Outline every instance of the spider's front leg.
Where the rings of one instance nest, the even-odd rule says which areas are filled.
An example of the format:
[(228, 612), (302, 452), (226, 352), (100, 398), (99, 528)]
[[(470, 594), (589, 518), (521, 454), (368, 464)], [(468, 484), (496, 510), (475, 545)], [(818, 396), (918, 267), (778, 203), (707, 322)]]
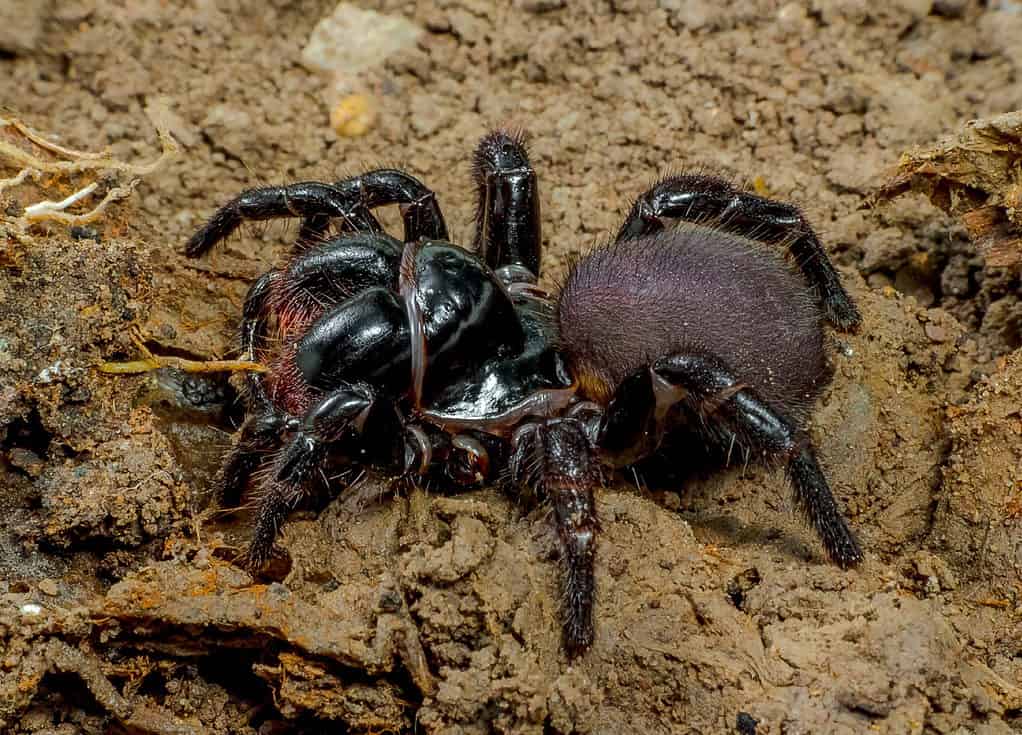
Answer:
[[(400, 204), (404, 227), (404, 242), (413, 242), (422, 238), (442, 240), (448, 240), (447, 227), (435, 194), (416, 178), (396, 169), (378, 169), (337, 181), (332, 185), (349, 200), (359, 202), (364, 213), (368, 215), (370, 209), (391, 204)], [(331, 218), (327, 214), (303, 219), (298, 241), (299, 246), (321, 241), (329, 227)], [(342, 221), (342, 232), (357, 232), (358, 218)], [(381, 230), (377, 222), (375, 230)]]
[(617, 235), (617, 240), (632, 239), (649, 235), (664, 229), (663, 218), (682, 220), (707, 225), (734, 234), (788, 248), (796, 264), (809, 284), (818, 291), (826, 318), (839, 330), (855, 331), (861, 323), (861, 316), (855, 304), (844, 288), (817, 235), (797, 207), (739, 190), (723, 179), (706, 175), (676, 175), (665, 178), (638, 197)]
[(282, 333), (299, 333), (324, 311), (370, 288), (396, 289), (399, 264), (403, 246), (398, 240), (382, 232), (351, 234), (313, 247), (292, 258), (274, 285), (272, 302)]
[(314, 473), (320, 470), (330, 448), (353, 433), (359, 435), (364, 432), (377, 399), (376, 391), (366, 383), (341, 385), (314, 404), (301, 421), (293, 422), (289, 427), (293, 432), (289, 440), (274, 460), (260, 497), (252, 540), (246, 555), (246, 564), (251, 568), (258, 568), (268, 559), (282, 523), (307, 495)]
[[(268, 344), (270, 323), (273, 319), (282, 338), (301, 332), (327, 308), (343, 302), (366, 289), (395, 287), (403, 244), (384, 233), (359, 233), (316, 247), (292, 259), (284, 269), (270, 271), (255, 281), (246, 296), (238, 336), (242, 353), (241, 360), (257, 361), (265, 352)], [(266, 374), (251, 371), (246, 374), (246, 404), (250, 412), (264, 412), (274, 410), (266, 389)]]
[[(325, 460), (356, 460), (363, 464), (399, 464), (403, 449), (400, 419), (393, 401), (379, 397), (398, 395), (406, 384), (410, 363), (410, 337), (404, 305), (385, 287), (368, 288), (319, 316), (294, 344), (293, 372), (275, 376), (274, 393), (283, 399), (300, 389), (315, 398), (301, 418), (288, 417), (278, 432), (289, 435), (282, 450), (277, 453), (263, 486), (248, 561), (257, 568), (269, 555), (281, 524), (289, 513), (307, 496), (313, 473), (321, 471)], [(242, 489), (251, 469), (245, 460), (252, 452), (229, 457), (224, 472), (226, 476), (239, 478), (233, 485)], [(255, 432), (259, 424), (253, 424), (237, 446), (242, 447), (264, 434)]]
[(232, 234), (244, 222), (301, 216), (304, 222), (296, 245), (300, 251), (323, 236), (332, 218), (343, 220), (347, 232), (375, 232), (380, 230), (379, 222), (371, 215), (370, 209), (391, 204), (401, 204), (407, 242), (423, 238), (447, 240), (447, 229), (433, 192), (412, 176), (397, 170), (381, 169), (340, 181), (334, 185), (318, 182), (307, 182), (246, 190), (216, 211), (206, 224), (189, 239), (185, 253), (190, 257), (201, 255)]
[[(275, 270), (266, 273), (254, 282), (247, 293), (242, 312), (242, 318), (238, 331), (241, 353), (240, 359), (252, 362), (257, 361), (268, 340), (269, 321), (272, 314), (271, 306), (275, 283), (281, 274)], [(247, 371), (244, 376), (245, 386), (245, 403), (248, 411), (262, 414), (273, 413), (273, 408), (266, 391), (265, 375), (255, 371)]]
[(540, 273), (542, 236), (540, 206), (537, 177), (530, 163), (522, 134), (498, 130), (484, 137), (476, 148), (473, 164), (473, 176), (477, 189), (476, 231), (474, 241), (474, 249), (506, 283), (535, 283)]
[[(239, 503), (252, 475), (264, 464), (267, 454), (278, 447), (289, 418), (273, 405), (267, 393), (265, 373), (247, 370), (244, 374), (245, 388), (243, 396), (248, 415), (213, 482), (213, 489), (220, 507), (232, 507)], [(242, 352), (241, 359), (254, 362), (258, 360), (259, 353), (266, 345), (273, 287), (280, 275), (280, 271), (270, 271), (255, 281), (249, 289), (243, 308), (243, 315), (238, 332)]]
[(594, 636), (593, 614), (595, 590), (594, 566), (596, 538), (599, 529), (593, 492), (601, 479), (584, 424), (573, 417), (523, 424), (513, 435), (510, 464), (512, 481), (519, 486), (532, 486), (551, 501), (562, 552), (562, 580), (563, 594), (562, 609), (564, 644), (570, 656), (580, 655), (591, 646)]
[(609, 461), (616, 456), (626, 464), (655, 447), (666, 428), (667, 415), (675, 405), (684, 402), (694, 410), (705, 426), (718, 428), (717, 432), (704, 432), (709, 440), (733, 439), (746, 448), (760, 452), (768, 459), (779, 458), (784, 462), (794, 493), (795, 505), (806, 517), (820, 538), (831, 560), (843, 568), (859, 565), (863, 558), (861, 548), (838, 507), (807, 435), (793, 421), (767, 403), (752, 389), (741, 384), (721, 361), (709, 355), (691, 352), (668, 355), (641, 369), (621, 383), (607, 408), (597, 440), (602, 455)]

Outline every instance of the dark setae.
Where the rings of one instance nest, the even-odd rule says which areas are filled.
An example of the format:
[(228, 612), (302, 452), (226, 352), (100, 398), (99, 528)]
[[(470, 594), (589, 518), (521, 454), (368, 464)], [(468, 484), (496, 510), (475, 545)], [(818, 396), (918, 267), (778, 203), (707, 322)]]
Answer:
[[(823, 320), (844, 331), (856, 330), (861, 320), (815, 234), (797, 208), (735, 189), (723, 179), (696, 174), (665, 177), (637, 199), (613, 243), (578, 260), (557, 294), (539, 289), (541, 236), (538, 186), (520, 135), (498, 130), (482, 139), (473, 158), (478, 207), (472, 251), (452, 244), (434, 194), (406, 172), (383, 168), (332, 184), (313, 182), (248, 190), (221, 208), (187, 244), (190, 257), (204, 253), (246, 221), (299, 216), (302, 225), (288, 262), (258, 279), (249, 290), (239, 331), (245, 359), (267, 364), (269, 371), (247, 373), (247, 417), (216, 480), (222, 503), (236, 505), (251, 482), (262, 485), (247, 564), (258, 568), (268, 559), (282, 522), (339, 467), (370, 467), (400, 478), (432, 479), (435, 486), (470, 486), (503, 478), (512, 489), (528, 488), (551, 503), (562, 549), (564, 642), (569, 655), (580, 654), (593, 643), (594, 555), (598, 525), (593, 497), (604, 467), (625, 467), (657, 457), (667, 443), (677, 452), (761, 459), (785, 466), (797, 505), (815, 529), (832, 561), (846, 568), (860, 563), (863, 554), (837, 506), (802, 425), (830, 374), (824, 348)], [(372, 210), (399, 203), (405, 228), (401, 241), (384, 232)]]

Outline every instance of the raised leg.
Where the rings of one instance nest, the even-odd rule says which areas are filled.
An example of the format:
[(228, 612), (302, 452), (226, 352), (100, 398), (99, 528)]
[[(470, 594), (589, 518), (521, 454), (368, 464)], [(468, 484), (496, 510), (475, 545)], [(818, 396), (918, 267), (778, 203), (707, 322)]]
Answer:
[(473, 165), (473, 177), (476, 183), (478, 200), (474, 248), (490, 267), (500, 274), (505, 283), (520, 282), (535, 283), (540, 273), (541, 261), (541, 220), (537, 178), (529, 162), (522, 134), (498, 130), (484, 137), (476, 148)]
[(295, 430), (290, 440), (277, 456), (273, 464), (260, 500), (252, 539), (247, 554), (247, 565), (256, 568), (261, 566), (270, 556), (274, 542), (285, 519), (306, 496), (313, 474), (321, 465), (331, 445), (345, 437), (350, 432), (362, 433), (375, 400), (375, 392), (366, 384), (347, 384), (335, 390), (313, 406)]
[[(328, 215), (315, 215), (315, 216), (303, 218), (294, 248), (297, 251), (303, 251), (325, 241), (333, 219)], [(363, 231), (374, 232), (383, 232), (382, 226), (378, 221), (366, 208), (358, 217), (342, 221), (341, 233), (350, 233), (360, 231), (355, 228), (356, 223), (366, 225)]]
[(565, 418), (523, 425), (514, 435), (510, 462), (512, 481), (519, 485), (530, 486), (546, 496), (551, 502), (562, 552), (562, 618), (564, 643), (569, 656), (577, 656), (590, 647), (594, 637), (593, 613), (595, 590), (594, 565), (596, 538), (599, 528), (596, 514), (593, 490), (600, 478), (583, 423), (575, 419)]
[(292, 217), (303, 217), (303, 225), (298, 238), (298, 249), (306, 247), (324, 233), (331, 217), (345, 221), (345, 229), (356, 232), (377, 231), (380, 225), (370, 213), (370, 209), (390, 204), (401, 204), (407, 242), (425, 238), (447, 240), (447, 228), (433, 193), (414, 177), (394, 169), (379, 169), (362, 175), (343, 180), (334, 185), (317, 182), (307, 182), (248, 190), (220, 208), (186, 245), (186, 255), (194, 257), (202, 254), (230, 235), (245, 221)]
[(201, 255), (229, 236), (245, 221), (257, 221), (287, 217), (313, 218), (323, 216), (345, 219), (354, 230), (371, 229), (371, 222), (361, 216), (364, 209), (358, 199), (353, 199), (331, 185), (317, 182), (303, 182), (290, 185), (251, 189), (244, 192), (215, 212), (208, 222), (190, 238), (186, 246), (186, 254), (190, 257)]
[(618, 233), (617, 240), (637, 238), (665, 229), (664, 218), (706, 223), (728, 232), (788, 248), (808, 283), (818, 291), (826, 318), (841, 331), (854, 331), (862, 323), (859, 311), (842, 285), (817, 236), (798, 208), (790, 204), (776, 201), (738, 190), (721, 178), (703, 175), (678, 175), (664, 178), (637, 199)]
[(413, 176), (395, 169), (377, 169), (364, 174), (336, 182), (334, 186), (348, 197), (356, 199), (369, 209), (392, 204), (400, 204), (405, 229), (404, 242), (411, 242), (423, 239), (448, 240), (447, 227), (434, 192)]
[(634, 455), (633, 446), (648, 452), (650, 439), (655, 443), (664, 430), (668, 413), (675, 404), (686, 401), (708, 428), (703, 430), (709, 438), (732, 437), (746, 449), (760, 453), (767, 459), (779, 458), (784, 462), (794, 493), (795, 502), (819, 536), (831, 560), (845, 569), (862, 562), (862, 551), (839, 509), (817, 460), (808, 436), (788, 418), (760, 398), (755, 391), (738, 383), (721, 361), (707, 355), (685, 353), (666, 356), (622, 383), (608, 407), (598, 438), (600, 451), (610, 456), (619, 451), (628, 459)]
[[(412, 176), (394, 169), (380, 169), (337, 181), (333, 185), (347, 196), (361, 203), (367, 217), (374, 220), (368, 209), (396, 203), (401, 205), (405, 228), (405, 242), (411, 242), (422, 238), (448, 240), (446, 225), (434, 193)], [(321, 217), (304, 219), (298, 240), (310, 243), (321, 241), (329, 226), (330, 217)], [(341, 232), (351, 232), (355, 231), (345, 222)], [(377, 221), (375, 231), (383, 230)]]

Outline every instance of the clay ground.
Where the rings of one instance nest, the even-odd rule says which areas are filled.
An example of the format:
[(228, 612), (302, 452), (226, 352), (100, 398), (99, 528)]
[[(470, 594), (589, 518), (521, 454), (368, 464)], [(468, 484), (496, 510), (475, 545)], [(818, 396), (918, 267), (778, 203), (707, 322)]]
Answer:
[[(359, 2), (424, 29), (417, 41), (347, 80), (376, 105), (377, 116), (363, 137), (340, 137), (329, 126), (330, 84), (301, 63), (301, 50), (334, 1), (6, 0), (0, 10), (0, 106), (67, 146), (146, 163), (161, 148), (144, 108), (158, 106), (182, 154), (86, 229), (13, 225), (32, 200), (75, 190), (59, 177), (5, 190), (0, 297), (0, 728), (4, 733), (594, 732), (749, 733), (1008, 733), (1022, 731), (1022, 415), (1022, 309), (1018, 271), (987, 269), (960, 227), (920, 197), (907, 196), (874, 212), (861, 204), (903, 150), (953, 131), (964, 121), (1022, 107), (1022, 6), (1012, 1), (927, 0), (710, 3), (697, 0)], [(453, 496), (416, 490), (378, 502), (344, 497), (289, 522), (282, 538), (293, 564), (281, 583), (258, 584), (226, 560), (246, 539), (246, 521), (214, 517), (207, 490), (237, 414), (222, 405), (225, 387), (162, 371), (141, 376), (101, 375), (99, 363), (140, 357), (129, 331), (137, 326), (154, 352), (198, 359), (232, 355), (233, 331), (248, 283), (275, 263), (294, 227), (257, 228), (203, 259), (185, 259), (182, 244), (216, 206), (246, 187), (304, 179), (330, 180), (380, 163), (400, 163), (436, 189), (457, 242), (469, 240), (473, 210), (467, 155), (483, 132), (504, 121), (527, 126), (543, 192), (546, 281), (555, 283), (570, 257), (612, 234), (634, 196), (664, 169), (718, 169), (804, 208), (865, 314), (860, 334), (830, 336), (836, 379), (820, 401), (810, 429), (836, 493), (869, 553), (862, 568), (846, 573), (826, 563), (815, 536), (792, 513), (782, 474), (751, 466), (650, 491), (621, 481), (599, 492), (598, 631), (592, 651), (571, 664), (559, 648), (556, 546), (545, 509), (523, 509), (494, 489)]]

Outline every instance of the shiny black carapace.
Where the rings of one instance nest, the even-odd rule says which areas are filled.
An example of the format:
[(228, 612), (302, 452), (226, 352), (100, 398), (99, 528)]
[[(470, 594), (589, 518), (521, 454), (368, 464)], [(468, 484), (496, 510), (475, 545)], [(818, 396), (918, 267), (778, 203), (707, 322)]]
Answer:
[[(247, 417), (217, 479), (222, 502), (235, 505), (251, 482), (259, 483), (258, 510), (247, 562), (257, 568), (268, 558), (284, 518), (339, 468), (369, 467), (398, 477), (432, 479), (434, 487), (474, 485), (501, 478), (550, 500), (562, 548), (564, 639), (569, 656), (583, 652), (593, 641), (594, 556), (598, 525), (592, 496), (605, 468), (626, 467), (655, 458), (683, 464), (696, 457), (760, 459), (784, 465), (798, 506), (819, 535), (831, 559), (844, 568), (860, 563), (863, 554), (834, 500), (803, 426), (829, 375), (822, 322), (849, 332), (861, 319), (812, 229), (797, 208), (738, 190), (721, 178), (679, 174), (662, 179), (637, 199), (613, 242), (579, 259), (556, 294), (536, 286), (542, 260), (539, 190), (521, 135), (499, 130), (484, 137), (476, 149), (473, 170), (478, 206), (472, 250), (452, 244), (434, 193), (405, 172), (383, 168), (331, 184), (314, 182), (248, 190), (220, 209), (188, 243), (187, 254), (198, 257), (249, 220), (301, 217), (301, 229), (287, 262), (254, 282), (244, 306), (240, 329), (244, 359), (265, 363), (269, 371), (247, 373)], [(400, 241), (384, 232), (372, 210), (399, 203), (405, 231)]]

